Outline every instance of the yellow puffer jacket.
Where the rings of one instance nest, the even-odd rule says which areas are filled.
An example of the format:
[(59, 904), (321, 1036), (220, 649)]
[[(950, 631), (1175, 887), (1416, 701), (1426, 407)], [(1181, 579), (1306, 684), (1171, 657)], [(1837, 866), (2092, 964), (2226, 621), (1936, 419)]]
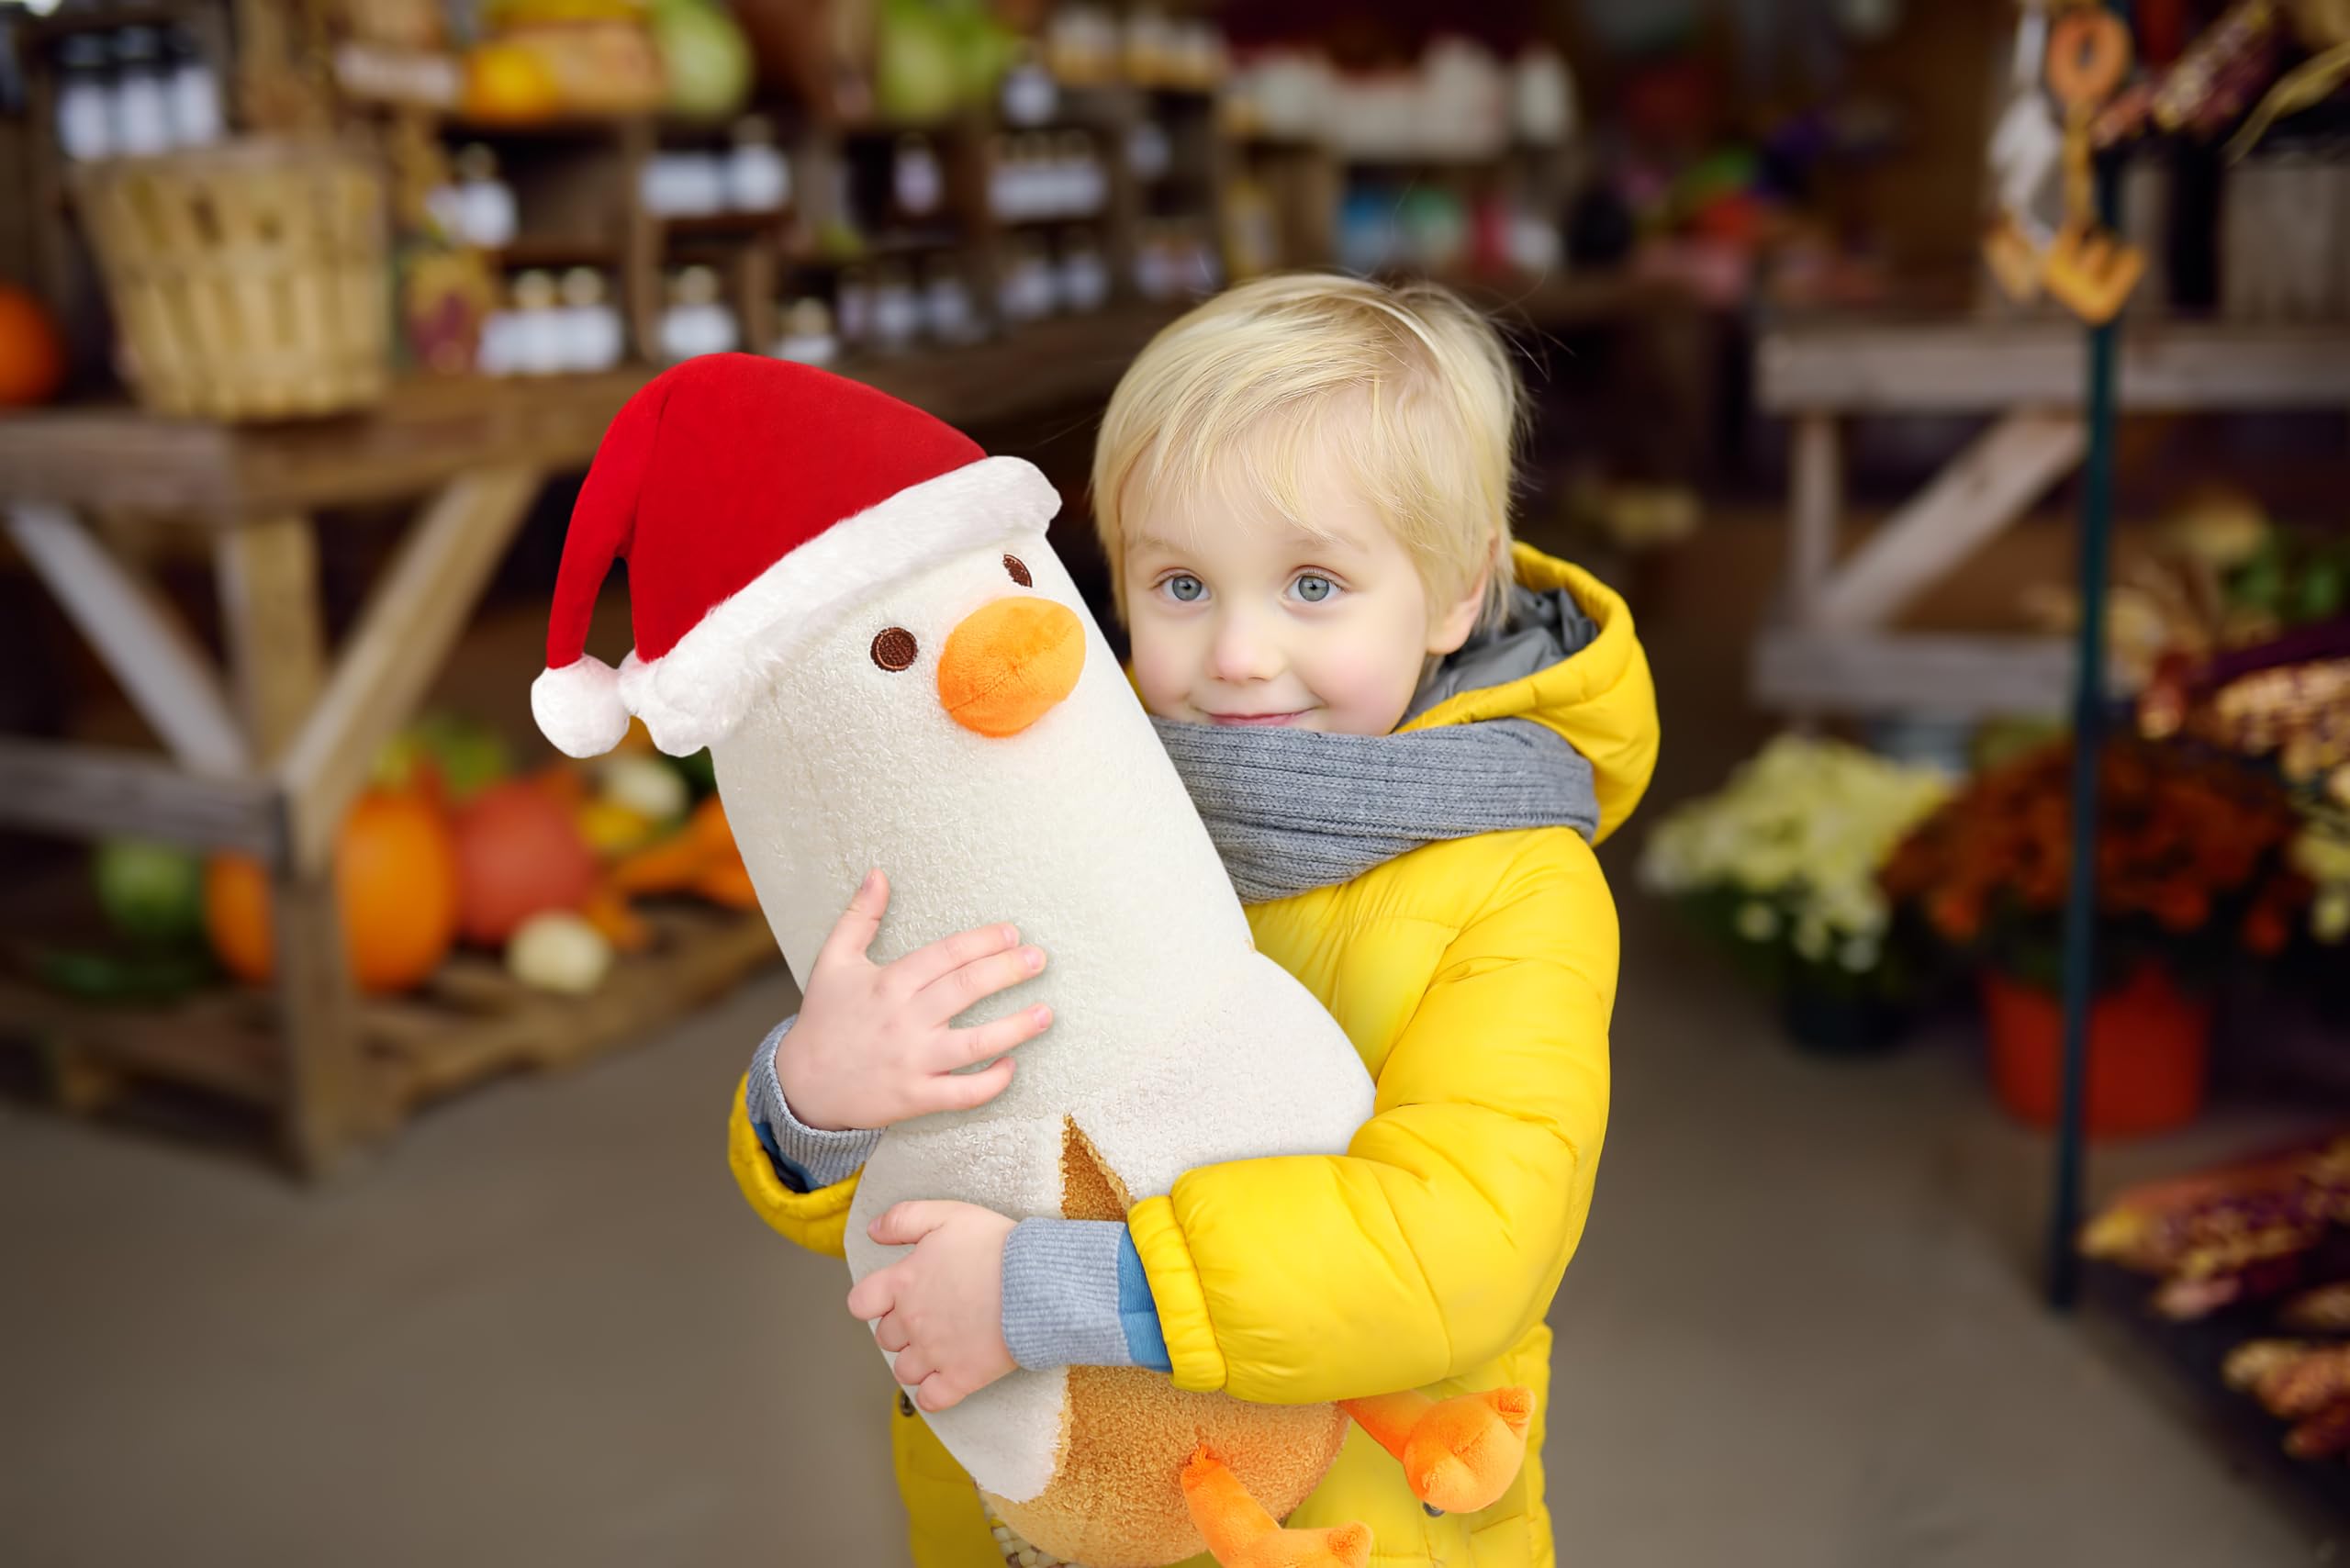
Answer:
[[(1270, 1403), (1315, 1403), (1418, 1386), (1438, 1397), (1514, 1383), (1536, 1390), (1539, 1414), (1524, 1474), (1498, 1504), (1478, 1515), (1427, 1518), (1388, 1454), (1354, 1429), (1329, 1476), (1287, 1522), (1306, 1528), (1359, 1519), (1373, 1528), (1378, 1567), (1536, 1568), (1554, 1561), (1539, 1453), (1550, 1400), (1548, 1307), (1584, 1226), (1609, 1104), (1608, 1029), (1619, 961), (1615, 906), (1589, 845), (1562, 827), (1501, 833), (1427, 846), (1348, 882), (1248, 910), (1258, 946), (1304, 983), (1342, 1025), (1377, 1082), (1376, 1110), (1343, 1155), (1259, 1159), (1198, 1169), (1130, 1211), (1129, 1225), (1154, 1294), (1178, 1386)], [(1623, 602), (1586, 573), (1521, 545), (1517, 575), (1532, 589), (1568, 588), (1600, 631), (1583, 651), (1528, 678), (1449, 698), (1405, 728), (1522, 717), (1558, 731), (1593, 764), (1604, 834), (1621, 823), (1646, 788), (1659, 740), (1651, 676)], [(891, 1420), (916, 1568), (1002, 1568), (970, 1480), (903, 1404)], [(782, 1187), (748, 1123), (738, 1088), (730, 1131), (731, 1161), (745, 1195), (768, 1224), (800, 1245), (837, 1255), (855, 1179), (804, 1195)]]

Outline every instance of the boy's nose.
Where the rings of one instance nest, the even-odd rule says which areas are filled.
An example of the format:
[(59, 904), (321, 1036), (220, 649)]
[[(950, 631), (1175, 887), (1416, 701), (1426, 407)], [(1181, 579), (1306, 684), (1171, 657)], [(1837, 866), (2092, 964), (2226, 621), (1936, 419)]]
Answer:
[(1069, 694), (1078, 681), (1084, 660), (1084, 633), (1078, 616), (1062, 604), (1038, 598), (1007, 598), (992, 601), (964, 619), (948, 636), (938, 667), (939, 699), (949, 716), (968, 729), (993, 739), (1021, 734)]
[(1209, 655), (1212, 671), (1217, 680), (1235, 684), (1270, 678), (1279, 671), (1271, 640), (1259, 634), (1240, 617), (1229, 617), (1218, 628)]

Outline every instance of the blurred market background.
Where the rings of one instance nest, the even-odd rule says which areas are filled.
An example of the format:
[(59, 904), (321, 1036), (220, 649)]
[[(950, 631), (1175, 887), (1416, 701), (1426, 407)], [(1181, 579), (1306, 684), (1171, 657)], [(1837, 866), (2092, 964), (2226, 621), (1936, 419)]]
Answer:
[[(1666, 749), (1650, 804), (1605, 852), (1626, 930), (1614, 1123), (1593, 1225), (1559, 1298), (1550, 1473), (1562, 1556), (1591, 1564), (2247, 1564), (2331, 1560), (2350, 1503), (2350, 7), (2337, 0), (1264, 0), (1248, 6), (987, 0), (57, 0), (0, 16), (0, 1561), (30, 1564), (901, 1563), (878, 1361), (840, 1305), (841, 1271), (770, 1238), (735, 1199), (720, 1148), (726, 1099), (760, 1034), (795, 1004), (700, 757), (557, 758), (527, 712), (567, 510), (605, 421), (661, 364), (725, 349), (783, 355), (869, 381), (1043, 466), (1067, 502), (1053, 540), (1110, 622), (1083, 488), (1094, 422), (1117, 374), (1157, 328), (1228, 281), (1295, 266), (1445, 280), (1505, 323), (1537, 400), (1518, 526), (1628, 595), (1659, 672)], [(2084, 1001), (2079, 1168), (2062, 1156), (2066, 975)], [(615, 661), (629, 639), (615, 589), (590, 647)], [(2087, 956), (2064, 919), (2081, 838)]]

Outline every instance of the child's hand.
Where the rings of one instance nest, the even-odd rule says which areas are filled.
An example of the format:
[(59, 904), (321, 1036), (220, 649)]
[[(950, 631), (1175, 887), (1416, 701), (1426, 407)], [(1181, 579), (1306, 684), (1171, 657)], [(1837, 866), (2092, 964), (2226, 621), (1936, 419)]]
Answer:
[[(968, 1109), (991, 1101), (1009, 1085), (1014, 1067), (1004, 1053), (1042, 1033), (1051, 1023), (1050, 1010), (1041, 1004), (968, 1029), (950, 1029), (948, 1021), (981, 1000), (1038, 975), (1046, 961), (1040, 949), (1018, 946), (1018, 932), (1010, 925), (984, 927), (941, 940), (882, 968), (866, 957), (889, 902), (889, 883), (878, 869), (868, 874), (814, 960), (797, 1022), (778, 1046), (777, 1078), (792, 1115), (811, 1128), (873, 1130), (933, 1112)], [(954, 1070), (993, 1057), (1002, 1058), (982, 1072), (958, 1075)]]
[(874, 1325), (878, 1344), (895, 1354), (894, 1375), (926, 1412), (946, 1409), (1017, 1368), (1002, 1331), (1002, 1252), (1015, 1222), (981, 1207), (956, 1202), (912, 1202), (896, 1204), (868, 1226), (868, 1236), (879, 1245), (912, 1248), (903, 1259), (869, 1275), (850, 1293), (846, 1303), (853, 1315)]

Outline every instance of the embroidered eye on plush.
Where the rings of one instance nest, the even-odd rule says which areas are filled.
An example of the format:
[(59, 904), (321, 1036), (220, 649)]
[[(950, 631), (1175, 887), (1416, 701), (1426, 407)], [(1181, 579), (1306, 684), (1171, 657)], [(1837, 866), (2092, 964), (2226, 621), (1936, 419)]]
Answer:
[(1034, 586), (1033, 575), (1024, 563), (1015, 556), (1007, 554), (1002, 558), (1002, 564), (1013, 580), (1021, 587), (1029, 588)]
[(872, 643), (870, 652), (873, 662), (882, 669), (891, 672), (902, 671), (912, 664), (917, 656), (918, 644), (911, 633), (901, 628), (890, 627), (878, 633)]

